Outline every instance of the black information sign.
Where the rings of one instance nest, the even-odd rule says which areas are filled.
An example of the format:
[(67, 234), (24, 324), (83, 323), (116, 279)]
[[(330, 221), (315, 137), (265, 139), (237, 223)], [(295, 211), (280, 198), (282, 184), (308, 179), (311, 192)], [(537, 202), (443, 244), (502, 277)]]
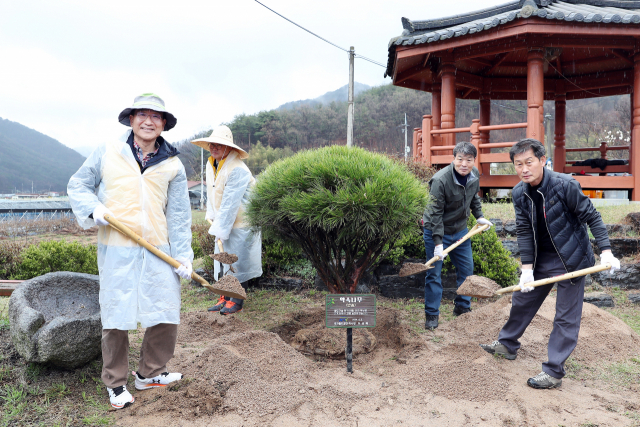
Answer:
[(327, 328), (372, 328), (376, 326), (376, 299), (374, 294), (330, 294), (326, 296), (326, 316), (325, 323)]

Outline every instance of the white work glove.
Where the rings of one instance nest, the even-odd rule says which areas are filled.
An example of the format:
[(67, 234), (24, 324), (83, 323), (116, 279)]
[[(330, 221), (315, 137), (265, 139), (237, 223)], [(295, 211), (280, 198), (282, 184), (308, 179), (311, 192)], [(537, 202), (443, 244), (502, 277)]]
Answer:
[(448, 255), (443, 253), (443, 244), (439, 244), (441, 245), (436, 245), (434, 249), (434, 256), (437, 256), (441, 259), (439, 260), (444, 260), (444, 258)]
[(492, 223), (488, 220), (483, 217), (482, 217), (478, 219), (477, 220), (477, 224), (484, 225), (489, 225), (489, 227), (493, 226), (493, 223)]
[(178, 275), (184, 279), (190, 279), (193, 270), (192, 267), (192, 263), (182, 258), (178, 258), (175, 260), (179, 261), (182, 265), (179, 267), (174, 269), (174, 270)]
[(534, 280), (533, 270), (531, 269), (523, 269), (520, 278), (519, 285), (521, 288), (521, 292), (526, 293), (532, 291), (534, 288), (530, 286), (529, 287), (523, 286), (527, 283), (533, 282), (535, 279)]
[(100, 202), (94, 210), (92, 215), (96, 225), (101, 226), (107, 226), (110, 224), (104, 219), (104, 215), (107, 214), (111, 216), (112, 217), (114, 217), (113, 213), (107, 208), (102, 204)]
[(620, 261), (616, 258), (613, 255), (611, 251), (609, 251), (601, 253), (600, 257), (601, 261), (601, 265), (603, 265), (609, 263), (611, 264), (610, 274), (612, 274), (617, 270), (621, 269)]

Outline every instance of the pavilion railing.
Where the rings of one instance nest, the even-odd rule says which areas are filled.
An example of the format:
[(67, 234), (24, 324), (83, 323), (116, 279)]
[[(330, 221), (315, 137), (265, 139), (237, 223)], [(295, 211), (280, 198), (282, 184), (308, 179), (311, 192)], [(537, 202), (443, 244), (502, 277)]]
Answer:
[(455, 146), (455, 133), (471, 132), (471, 143), (475, 146), (478, 153), (475, 163), (476, 168), (480, 170), (482, 164), (499, 163), (506, 163), (511, 161), (508, 153), (492, 153), (488, 150), (495, 148), (504, 148), (512, 146), (517, 142), (483, 143), (483, 135), (493, 130), (499, 130), (527, 128), (527, 123), (519, 123), (481, 126), (478, 119), (473, 119), (470, 127), (460, 128), (434, 129), (432, 116), (424, 115), (422, 128), (414, 128), (413, 145), (414, 160), (423, 162), (430, 165), (448, 164), (453, 161), (453, 150)]
[[(598, 168), (579, 166), (574, 166), (574, 164), (581, 160), (567, 161), (564, 163), (572, 166), (563, 166), (563, 173), (578, 173), (582, 172), (589, 173), (630, 173), (630, 165), (608, 165), (604, 171)], [(630, 145), (620, 146), (609, 146), (607, 142), (602, 141), (599, 147), (566, 148), (565, 149), (566, 153), (573, 152), (593, 152), (600, 151), (600, 159), (607, 159), (607, 151), (624, 150), (630, 150)]]

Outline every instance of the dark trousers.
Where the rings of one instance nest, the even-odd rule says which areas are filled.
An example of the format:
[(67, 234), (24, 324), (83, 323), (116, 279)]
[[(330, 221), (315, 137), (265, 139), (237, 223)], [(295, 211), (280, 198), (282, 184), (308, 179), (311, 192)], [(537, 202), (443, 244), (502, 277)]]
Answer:
[[(443, 261), (438, 261), (433, 264), (434, 268), (427, 270), (425, 278), (425, 315), (439, 315), (443, 290), (441, 272), (443, 265)], [(448, 254), (456, 270), (456, 284), (459, 288), (467, 277), (473, 274), (474, 267), (471, 240), (469, 239), (453, 250)], [(434, 244), (431, 230), (424, 229), (423, 238), (425, 245), (426, 256), (428, 260), (434, 257), (435, 242)], [(443, 249), (446, 249), (466, 235), (468, 232), (467, 227), (456, 234), (443, 236)], [(462, 308), (470, 308), (471, 297), (462, 295), (457, 295), (454, 301), (455, 305), (459, 305)]]
[[(579, 279), (578, 283), (574, 285), (568, 280), (557, 283), (556, 313), (553, 326), (548, 345), (548, 361), (542, 364), (542, 370), (554, 378), (560, 379), (565, 376), (564, 364), (577, 345), (580, 326), (583, 302), (585, 277)], [(523, 334), (544, 301), (552, 289), (554, 284), (549, 284), (535, 288), (529, 293), (513, 292), (512, 306), (509, 318), (499, 334), (498, 340), (512, 353), (516, 353), (520, 347), (519, 339)], [(534, 272), (535, 281), (560, 275), (567, 272), (557, 253), (539, 253)]]

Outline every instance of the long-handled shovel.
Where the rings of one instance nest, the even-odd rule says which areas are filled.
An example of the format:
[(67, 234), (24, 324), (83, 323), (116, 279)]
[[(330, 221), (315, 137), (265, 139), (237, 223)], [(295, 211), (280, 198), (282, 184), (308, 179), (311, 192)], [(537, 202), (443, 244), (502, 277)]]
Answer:
[[(404, 263), (399, 273), (399, 277), (403, 277), (416, 274), (430, 269), (432, 264), (441, 259), (437, 256), (435, 256), (424, 264), (418, 263)], [(455, 243), (446, 248), (442, 253), (447, 254), (468, 239), (475, 235), (484, 231), (491, 226), (487, 224), (482, 225), (476, 224), (468, 233)]]
[[(611, 264), (607, 263), (607, 264), (595, 266), (579, 270), (554, 277), (535, 281), (525, 284), (528, 287), (536, 287), (574, 278), (611, 269)], [(507, 288), (503, 288), (495, 292), (496, 296), (503, 294), (522, 290), (520, 285), (515, 285)]]
[[(125, 225), (115, 218), (107, 214), (103, 218), (114, 228), (130, 238), (155, 255), (175, 268), (179, 268), (182, 264), (157, 248), (138, 235)], [(228, 289), (222, 289), (212, 286), (203, 278), (194, 272), (193, 271), (191, 277), (198, 282), (211, 291), (215, 293), (234, 298), (242, 299), (246, 299), (246, 294), (244, 290), (241, 286), (238, 286), (239, 289), (232, 288)]]

